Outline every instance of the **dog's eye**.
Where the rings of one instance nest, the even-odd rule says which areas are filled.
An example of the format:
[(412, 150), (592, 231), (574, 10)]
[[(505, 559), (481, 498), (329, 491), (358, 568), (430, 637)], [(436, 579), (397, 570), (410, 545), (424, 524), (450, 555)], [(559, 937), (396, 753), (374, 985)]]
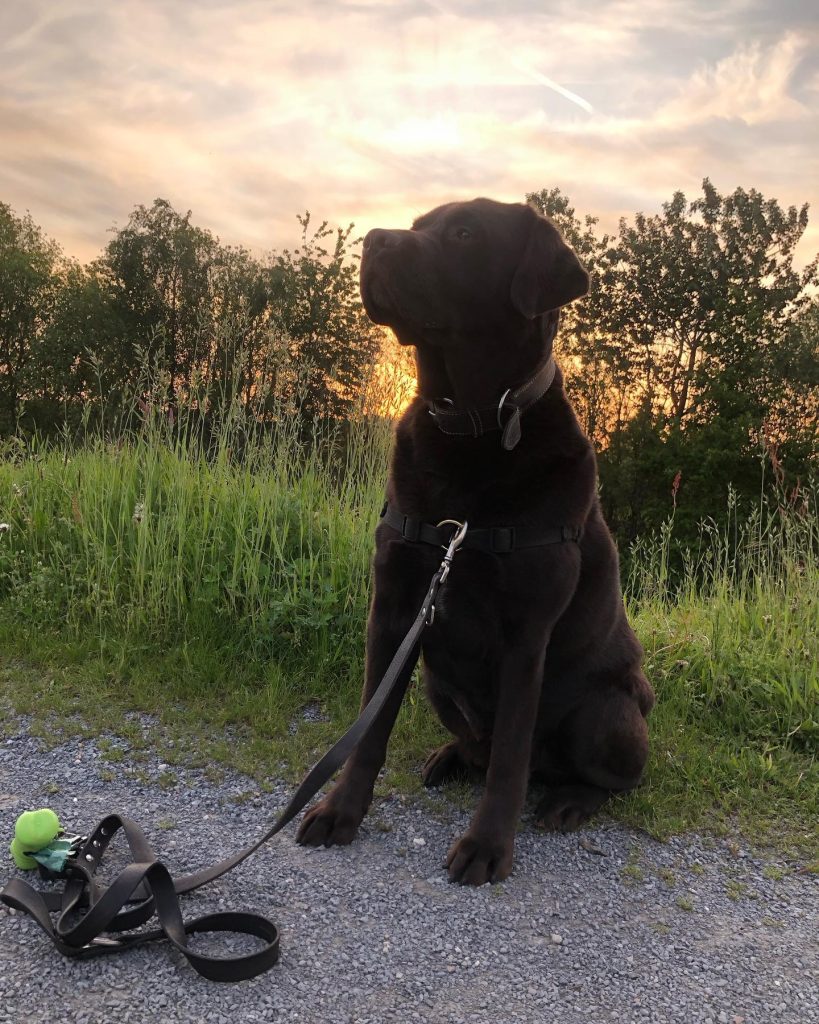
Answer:
[(451, 236), (457, 241), (464, 242), (470, 241), (473, 237), (472, 232), (466, 227), (459, 226), (452, 229)]

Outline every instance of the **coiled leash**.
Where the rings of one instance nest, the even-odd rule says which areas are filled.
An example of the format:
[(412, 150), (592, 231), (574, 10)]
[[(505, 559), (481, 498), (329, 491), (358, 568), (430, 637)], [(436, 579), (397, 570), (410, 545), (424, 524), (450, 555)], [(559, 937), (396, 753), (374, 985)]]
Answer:
[[(270, 829), (253, 844), (223, 860), (197, 872), (174, 879), (152, 849), (140, 827), (128, 817), (112, 814), (103, 819), (90, 834), (74, 843), (59, 875), (66, 882), (62, 891), (39, 891), (18, 877), (11, 880), (0, 893), (0, 900), (10, 907), (32, 916), (64, 956), (84, 959), (126, 950), (162, 938), (169, 939), (199, 974), (213, 981), (238, 981), (254, 977), (272, 967), (279, 959), (279, 933), (275, 924), (263, 916), (252, 912), (221, 912), (183, 920), (178, 896), (202, 887), (231, 871), (283, 829), (343, 764), (375, 723), (427, 624), (433, 620), (435, 597), (447, 578), (455, 554), (467, 535), (467, 524), (449, 520), (437, 526), (454, 525), (445, 542), (446, 553), (434, 575), (415, 620), (397, 650), (379, 686), (357, 720), (308, 773)], [(197, 933), (222, 931), (251, 935), (262, 940), (265, 945), (255, 952), (233, 957), (214, 957), (191, 950), (187, 937)], [(134, 859), (106, 888), (94, 876), (113, 837), (122, 830)], [(124, 934), (140, 927), (156, 914), (159, 927), (130, 934)]]

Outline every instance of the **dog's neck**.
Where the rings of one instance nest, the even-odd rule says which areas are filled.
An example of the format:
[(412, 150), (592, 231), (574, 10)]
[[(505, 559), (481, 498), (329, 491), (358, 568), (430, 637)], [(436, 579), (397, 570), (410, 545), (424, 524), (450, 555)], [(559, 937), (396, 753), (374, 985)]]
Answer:
[(480, 339), (459, 339), (454, 344), (416, 345), (416, 365), (419, 397), (427, 401), (451, 400), (457, 408), (476, 408), (493, 405), (507, 389), (516, 387), (531, 377), (550, 358), (559, 315), (556, 309), (528, 323), (517, 344), (500, 346), (495, 339), (482, 345)]

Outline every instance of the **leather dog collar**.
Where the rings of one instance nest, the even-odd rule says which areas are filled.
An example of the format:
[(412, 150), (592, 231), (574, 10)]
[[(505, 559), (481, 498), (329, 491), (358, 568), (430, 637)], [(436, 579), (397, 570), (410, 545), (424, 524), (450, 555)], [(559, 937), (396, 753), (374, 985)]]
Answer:
[(441, 431), (446, 434), (478, 437), (488, 432), (500, 430), (502, 447), (506, 450), (513, 450), (521, 438), (520, 418), (522, 414), (543, 397), (553, 382), (556, 370), (555, 361), (551, 356), (541, 369), (529, 380), (517, 388), (506, 390), (495, 407), (457, 410), (450, 399), (436, 400), (427, 400), (428, 411)]

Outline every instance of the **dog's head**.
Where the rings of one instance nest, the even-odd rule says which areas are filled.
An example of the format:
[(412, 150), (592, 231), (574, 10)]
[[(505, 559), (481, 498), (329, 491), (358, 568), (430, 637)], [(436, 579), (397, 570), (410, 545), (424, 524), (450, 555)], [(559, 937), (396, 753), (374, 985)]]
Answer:
[(392, 327), (401, 342), (408, 344), (444, 344), (450, 339), (492, 335), (508, 339), (525, 327), (527, 323), (587, 293), (589, 282), (587, 273), (552, 223), (527, 205), (480, 199), (443, 205), (417, 219), (410, 230), (373, 229), (365, 237), (361, 267), (361, 292), (365, 309), (374, 322)]

